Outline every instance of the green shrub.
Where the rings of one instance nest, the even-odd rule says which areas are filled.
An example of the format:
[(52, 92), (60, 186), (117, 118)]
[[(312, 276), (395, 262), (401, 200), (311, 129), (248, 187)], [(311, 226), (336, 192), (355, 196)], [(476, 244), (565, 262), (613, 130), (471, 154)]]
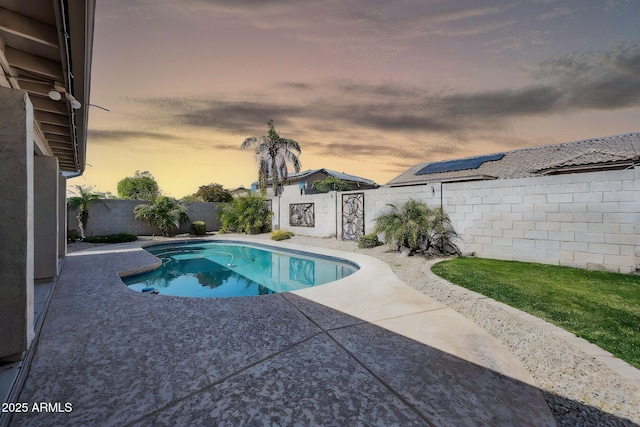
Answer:
[(80, 238), (80, 236), (77, 230), (75, 229), (69, 229), (67, 232), (67, 236), (68, 242), (74, 242)]
[(277, 241), (279, 241), (289, 239), (294, 236), (294, 233), (290, 231), (280, 230), (276, 230), (278, 231), (273, 231), (272, 234), (271, 239)]
[(121, 232), (121, 233), (102, 236), (94, 236), (86, 237), (83, 241), (90, 243), (122, 243), (129, 242), (137, 240), (137, 236), (131, 233)]
[(378, 238), (377, 234), (375, 233), (371, 233), (359, 237), (358, 242), (358, 247), (361, 248), (373, 248), (379, 246), (383, 244)]
[(271, 219), (273, 215), (268, 206), (265, 198), (260, 193), (252, 192), (248, 195), (235, 198), (230, 202), (223, 205), (219, 214), (221, 221), (221, 225), (220, 232), (239, 232), (249, 234), (254, 234), (263, 233), (271, 231)]
[(135, 218), (144, 220), (152, 226), (160, 228), (163, 236), (171, 236), (172, 229), (179, 228), (180, 224), (188, 222), (189, 218), (185, 206), (180, 202), (174, 198), (164, 196), (156, 197), (155, 202), (148, 204), (143, 204), (137, 205), (134, 209)]
[(202, 236), (206, 234), (206, 225), (205, 221), (195, 221), (191, 223), (190, 228), (190, 233), (191, 235)]
[(319, 193), (326, 193), (332, 191), (347, 191), (351, 189), (351, 186), (347, 183), (333, 176), (328, 176), (325, 180), (321, 181), (317, 181), (312, 184), (312, 188)]
[(376, 222), (375, 233), (383, 233), (385, 243), (396, 244), (399, 250), (403, 247), (409, 248), (411, 256), (417, 252), (439, 253), (445, 255), (460, 254), (459, 249), (452, 241), (457, 235), (447, 214), (440, 208), (430, 208), (424, 203), (410, 199), (400, 207), (388, 203), (391, 208), (391, 212), (378, 216)]

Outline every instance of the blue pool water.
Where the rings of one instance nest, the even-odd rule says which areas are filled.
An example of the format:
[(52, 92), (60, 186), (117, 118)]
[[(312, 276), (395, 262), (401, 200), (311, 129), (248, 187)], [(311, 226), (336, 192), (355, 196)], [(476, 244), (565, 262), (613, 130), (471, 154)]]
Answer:
[(331, 282), (350, 275), (358, 269), (356, 265), (341, 259), (316, 255), (310, 253), (284, 250), (260, 245), (253, 246), (242, 243), (200, 242), (152, 246), (146, 250), (162, 259), (162, 266), (150, 272), (123, 278), (124, 283), (136, 291), (179, 296), (202, 297), (226, 297), (251, 296), (292, 291)]

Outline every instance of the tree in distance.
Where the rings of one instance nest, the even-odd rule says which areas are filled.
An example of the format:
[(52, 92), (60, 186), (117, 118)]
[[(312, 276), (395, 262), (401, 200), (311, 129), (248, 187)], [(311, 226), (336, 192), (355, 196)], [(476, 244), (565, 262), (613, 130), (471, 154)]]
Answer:
[(268, 133), (259, 137), (254, 136), (246, 138), (242, 144), (240, 149), (254, 148), (256, 162), (259, 164), (259, 174), (258, 179), (260, 191), (266, 191), (268, 179), (271, 178), (275, 196), (277, 192), (278, 185), (288, 177), (288, 162), (292, 165), (296, 173), (300, 171), (301, 165), (299, 158), (301, 151), (299, 144), (295, 140), (280, 137), (276, 130), (272, 119), (267, 122), (269, 128)]
[(330, 191), (347, 191), (351, 189), (350, 185), (348, 183), (333, 176), (328, 176), (325, 180), (317, 181), (312, 184), (312, 188), (321, 193), (326, 193)]
[(200, 186), (198, 190), (192, 197), (188, 196), (189, 201), (212, 202), (230, 202), (233, 198), (232, 194), (220, 184), (213, 183), (206, 185)]
[(127, 177), (119, 181), (117, 187), (118, 196), (123, 199), (146, 200), (153, 201), (161, 194), (160, 189), (153, 175), (148, 171), (141, 172), (136, 170), (134, 177)]

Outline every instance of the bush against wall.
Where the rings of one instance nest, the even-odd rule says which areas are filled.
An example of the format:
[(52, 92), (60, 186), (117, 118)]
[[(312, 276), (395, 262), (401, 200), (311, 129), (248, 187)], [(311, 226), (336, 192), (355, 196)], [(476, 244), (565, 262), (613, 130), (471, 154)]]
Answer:
[(285, 240), (289, 239), (294, 236), (293, 232), (280, 229), (272, 232), (271, 239), (277, 241)]
[(271, 231), (271, 219), (273, 215), (269, 208), (264, 196), (258, 193), (253, 192), (248, 195), (235, 198), (230, 202), (224, 205), (220, 211), (221, 226), (220, 232), (240, 232), (248, 234), (256, 234)]
[(180, 224), (190, 221), (186, 209), (179, 200), (169, 197), (161, 196), (156, 198), (154, 202), (150, 204), (140, 204), (134, 208), (135, 218), (147, 221), (150, 225), (158, 227), (162, 232), (163, 236), (171, 236), (171, 233), (174, 228), (179, 228)]
[(190, 234), (192, 235), (201, 236), (206, 235), (206, 225), (205, 221), (199, 221), (193, 221), (190, 225)]
[(383, 245), (383, 244), (375, 233), (371, 233), (359, 237), (358, 242), (358, 247), (361, 248), (372, 248)]
[(90, 243), (123, 243), (136, 241), (138, 237), (130, 233), (122, 232), (121, 233), (102, 236), (96, 236), (86, 237), (83, 241)]
[(433, 252), (448, 255), (461, 253), (452, 240), (458, 236), (451, 223), (449, 216), (440, 208), (431, 208), (425, 203), (410, 199), (399, 207), (393, 204), (388, 204), (391, 208), (390, 212), (377, 217), (374, 234), (383, 233), (385, 243), (397, 245), (399, 251), (403, 247), (408, 248), (411, 255), (420, 252)]

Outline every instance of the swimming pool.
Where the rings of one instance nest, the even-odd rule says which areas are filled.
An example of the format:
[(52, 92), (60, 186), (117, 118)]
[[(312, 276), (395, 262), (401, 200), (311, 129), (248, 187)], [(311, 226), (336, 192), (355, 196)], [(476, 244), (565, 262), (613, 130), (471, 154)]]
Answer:
[(147, 293), (158, 293), (166, 295), (215, 298), (262, 295), (292, 291), (328, 283), (348, 276), (360, 268), (356, 264), (342, 259), (299, 251), (290, 251), (265, 245), (226, 241), (224, 242), (196, 242), (156, 245), (145, 249), (162, 260), (162, 264), (158, 269), (140, 274), (123, 278), (124, 283), (134, 290)]

